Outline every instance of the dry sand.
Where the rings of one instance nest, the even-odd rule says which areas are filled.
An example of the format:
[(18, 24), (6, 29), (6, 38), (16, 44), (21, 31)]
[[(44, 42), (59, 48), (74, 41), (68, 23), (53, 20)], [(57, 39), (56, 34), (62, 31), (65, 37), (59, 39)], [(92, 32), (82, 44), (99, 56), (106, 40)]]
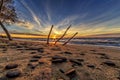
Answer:
[[(120, 80), (120, 48), (110, 47), (89, 46), (87, 45), (68, 45), (64, 46), (60, 45), (61, 44), (55, 46), (51, 44), (49, 46), (44, 43), (37, 42), (17, 41), (12, 41), (10, 42), (6, 40), (0, 40), (0, 80)], [(6, 68), (6, 66), (12, 66), (11, 68), (9, 67)]]

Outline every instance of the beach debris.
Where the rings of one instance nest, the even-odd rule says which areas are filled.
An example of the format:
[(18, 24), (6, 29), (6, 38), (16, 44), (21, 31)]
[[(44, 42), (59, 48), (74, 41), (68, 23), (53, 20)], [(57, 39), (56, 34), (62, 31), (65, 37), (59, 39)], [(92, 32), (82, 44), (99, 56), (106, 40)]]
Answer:
[(11, 78), (15, 78), (19, 76), (20, 76), (21, 72), (20, 70), (11, 70), (6, 73), (6, 77)]
[(9, 64), (5, 66), (5, 69), (11, 69), (19, 67), (18, 66), (18, 64)]
[(64, 57), (58, 56), (53, 56), (52, 59), (52, 63), (59, 63), (66, 62), (68, 60)]
[(102, 63), (112, 67), (115, 67), (116, 65), (114, 62), (110, 61), (106, 61)]
[(70, 59), (69, 61), (73, 63), (73, 66), (79, 65), (77, 66), (82, 66), (82, 65), (81, 61), (80, 61), (76, 59)]
[(62, 36), (55, 41), (54, 45), (58, 44), (56, 43), (60, 41), (60, 39), (62, 39), (66, 34), (69, 29), (70, 29), (71, 25), (66, 29), (66, 30)]
[(65, 45), (72, 39), (79, 33), (77, 31), (75, 34), (64, 43), (63, 46)]
[(58, 70), (65, 75), (62, 76), (66, 76), (66, 78), (64, 77), (65, 80), (69, 80), (67, 79), (72, 80), (78, 80), (77, 77), (76, 71), (72, 66), (72, 64), (68, 63), (66, 63)]
[(92, 64), (88, 64), (87, 67), (94, 69), (96, 67)]
[(48, 35), (47, 42), (48, 45), (49, 43), (49, 38), (51, 34), (52, 30), (54, 26), (52, 24), (50, 31)]

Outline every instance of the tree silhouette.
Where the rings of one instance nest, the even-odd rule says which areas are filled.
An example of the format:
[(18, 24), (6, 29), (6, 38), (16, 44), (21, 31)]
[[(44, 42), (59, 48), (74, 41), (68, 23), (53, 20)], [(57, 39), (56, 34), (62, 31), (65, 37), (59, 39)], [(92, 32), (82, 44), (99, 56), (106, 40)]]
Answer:
[(13, 0), (0, 0), (0, 25), (5, 32), (9, 40), (12, 40), (12, 38), (9, 32), (6, 28), (4, 24), (9, 24), (13, 23), (17, 21), (17, 15), (15, 11), (15, 7), (12, 5), (14, 4)]

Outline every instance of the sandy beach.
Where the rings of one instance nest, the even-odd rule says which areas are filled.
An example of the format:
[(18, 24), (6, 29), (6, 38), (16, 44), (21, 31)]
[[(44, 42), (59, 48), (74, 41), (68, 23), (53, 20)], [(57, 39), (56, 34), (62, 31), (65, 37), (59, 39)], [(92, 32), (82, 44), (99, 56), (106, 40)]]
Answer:
[(120, 50), (119, 48), (111, 47), (104, 47), (85, 45), (69, 45), (63, 46), (59, 44), (57, 45), (52, 45), (54, 44), (47, 45), (46, 43), (36, 42), (18, 41), (14, 41), (0, 40), (0, 80), (120, 80)]

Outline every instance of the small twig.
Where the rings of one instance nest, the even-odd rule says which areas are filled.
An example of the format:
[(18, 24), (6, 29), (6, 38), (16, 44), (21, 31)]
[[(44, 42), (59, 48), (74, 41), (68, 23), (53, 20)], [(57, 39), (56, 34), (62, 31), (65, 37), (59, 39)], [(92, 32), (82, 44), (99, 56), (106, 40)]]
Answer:
[(67, 40), (69, 41), (67, 41), (62, 45), (64, 46), (65, 45), (72, 39), (79, 33), (77, 31), (72, 37)]
[(57, 42), (60, 42), (58, 41), (64, 37), (71, 26), (71, 24), (66, 30), (62, 36), (55, 41), (54, 45), (56, 45)]
[(52, 24), (50, 31), (48, 35), (47, 42), (48, 45), (49, 43), (49, 38), (53, 28), (53, 26)]

